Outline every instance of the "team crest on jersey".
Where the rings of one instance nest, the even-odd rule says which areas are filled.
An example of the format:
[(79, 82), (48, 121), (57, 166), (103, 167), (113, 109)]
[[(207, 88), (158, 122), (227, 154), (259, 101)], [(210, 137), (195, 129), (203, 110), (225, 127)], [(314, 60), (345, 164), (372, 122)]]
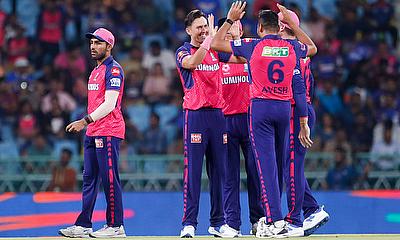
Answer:
[(202, 143), (202, 134), (200, 133), (192, 133), (191, 136), (191, 143)]
[(103, 139), (100, 138), (96, 138), (95, 140), (95, 144), (96, 148), (103, 148)]
[(233, 41), (235, 47), (236, 46), (237, 47), (242, 45), (242, 41), (239, 39)]
[(227, 144), (228, 142), (228, 136), (225, 132), (223, 135), (223, 144)]
[(116, 76), (120, 75), (120, 69), (117, 67), (113, 67), (111, 70), (111, 74), (114, 76)]
[(217, 60), (212, 52), (210, 52), (210, 53), (212, 60), (213, 61), (217, 61)]

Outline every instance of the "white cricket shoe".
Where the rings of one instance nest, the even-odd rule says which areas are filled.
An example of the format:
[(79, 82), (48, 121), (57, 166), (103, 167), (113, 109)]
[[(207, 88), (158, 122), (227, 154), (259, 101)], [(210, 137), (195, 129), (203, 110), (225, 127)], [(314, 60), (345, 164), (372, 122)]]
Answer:
[(60, 229), (58, 233), (63, 236), (71, 238), (89, 238), (89, 234), (93, 232), (92, 228), (88, 228), (80, 226), (73, 225), (64, 229)]
[(286, 223), (286, 225), (287, 233), (284, 233), (272, 236), (275, 238), (279, 238), (294, 237), (300, 237), (304, 236), (304, 232), (303, 228), (289, 223)]
[(324, 210), (324, 206), (322, 205), (313, 213), (303, 221), (303, 225), (304, 235), (307, 236), (311, 235), (313, 233), (319, 228), (324, 225), (328, 221), (330, 217), (328, 213)]
[(107, 225), (104, 225), (104, 227), (90, 234), (89, 235), (94, 238), (125, 238), (126, 236), (124, 228), (122, 225), (118, 227), (111, 227)]
[(224, 238), (235, 238), (241, 236), (241, 232), (231, 227), (227, 224), (224, 224), (220, 229), (221, 237)]
[(195, 235), (195, 230), (194, 226), (188, 225), (187, 226), (183, 226), (185, 227), (181, 230), (180, 235), (181, 238), (193, 238)]

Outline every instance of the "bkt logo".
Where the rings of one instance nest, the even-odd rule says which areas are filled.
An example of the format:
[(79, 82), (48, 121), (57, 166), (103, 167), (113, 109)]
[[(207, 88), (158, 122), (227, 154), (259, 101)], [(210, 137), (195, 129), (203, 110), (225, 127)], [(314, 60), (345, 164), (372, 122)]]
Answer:
[(88, 90), (99, 90), (99, 84), (88, 84)]
[(287, 47), (274, 47), (266, 46), (263, 48), (262, 55), (262, 56), (267, 57), (288, 57), (289, 55), (289, 48)]

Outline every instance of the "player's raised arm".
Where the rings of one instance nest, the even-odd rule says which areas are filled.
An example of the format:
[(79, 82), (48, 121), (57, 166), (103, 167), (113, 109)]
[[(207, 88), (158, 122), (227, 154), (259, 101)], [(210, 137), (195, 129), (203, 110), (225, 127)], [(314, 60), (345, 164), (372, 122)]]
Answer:
[(287, 8), (279, 4), (277, 4), (278, 7), (283, 16), (283, 21), (287, 23), (294, 33), (297, 39), (301, 42), (306, 45), (308, 49), (307, 56), (314, 56), (317, 52), (317, 48), (315, 44), (307, 34), (293, 21)]
[(225, 37), (230, 28), (234, 23), (236, 21), (241, 19), (245, 13), (246, 2), (238, 1), (233, 3), (232, 3), (231, 7), (227, 15), (227, 18), (225, 22), (217, 32), (214, 37), (211, 44), (212, 49), (218, 51), (230, 53), (232, 53), (231, 44), (230, 46), (230, 41), (226, 40), (225, 41)]

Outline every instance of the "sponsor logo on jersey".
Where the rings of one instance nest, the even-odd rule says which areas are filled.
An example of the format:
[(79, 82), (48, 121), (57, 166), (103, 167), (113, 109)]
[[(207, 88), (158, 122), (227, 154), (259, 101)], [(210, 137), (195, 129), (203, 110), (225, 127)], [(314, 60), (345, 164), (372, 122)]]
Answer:
[(93, 80), (94, 81), (96, 81), (99, 74), (99, 72), (97, 72), (94, 77)]
[(119, 78), (114, 78), (110, 79), (110, 85), (113, 87), (120, 87), (121, 83), (121, 79)]
[(216, 64), (210, 65), (205, 64), (201, 64), (197, 65), (197, 66), (195, 70), (204, 71), (218, 71), (219, 69), (219, 65), (217, 62)]
[(96, 148), (103, 148), (103, 139), (100, 138), (96, 138), (95, 140), (95, 144)]
[(202, 141), (202, 134), (200, 133), (192, 133), (191, 136), (191, 143), (201, 143)]
[(299, 69), (294, 69), (293, 75), (299, 75), (301, 72)]
[(288, 57), (289, 55), (289, 48), (287, 47), (276, 47), (264, 46), (262, 53), (262, 56), (267, 57)]
[(111, 70), (111, 74), (114, 76), (116, 76), (120, 75), (120, 69), (117, 67), (113, 67)]
[(231, 76), (229, 77), (223, 77), (222, 83), (223, 85), (230, 84), (246, 83), (250, 83), (249, 82), (248, 76)]
[(249, 72), (248, 65), (246, 62), (244, 65), (244, 72)]
[(253, 41), (253, 39), (251, 38), (244, 38), (244, 40), (243, 38), (244, 42), (248, 43)]
[(88, 90), (92, 91), (93, 90), (99, 90), (99, 84), (88, 84)]
[(227, 144), (228, 142), (228, 136), (225, 132), (223, 135), (223, 144)]
[(238, 39), (239, 40), (234, 40), (233, 42), (234, 46), (238, 47), (242, 45), (242, 41), (241, 43), (242, 40)]
[(229, 64), (223, 64), (222, 67), (223, 74), (229, 74), (230, 68)]

